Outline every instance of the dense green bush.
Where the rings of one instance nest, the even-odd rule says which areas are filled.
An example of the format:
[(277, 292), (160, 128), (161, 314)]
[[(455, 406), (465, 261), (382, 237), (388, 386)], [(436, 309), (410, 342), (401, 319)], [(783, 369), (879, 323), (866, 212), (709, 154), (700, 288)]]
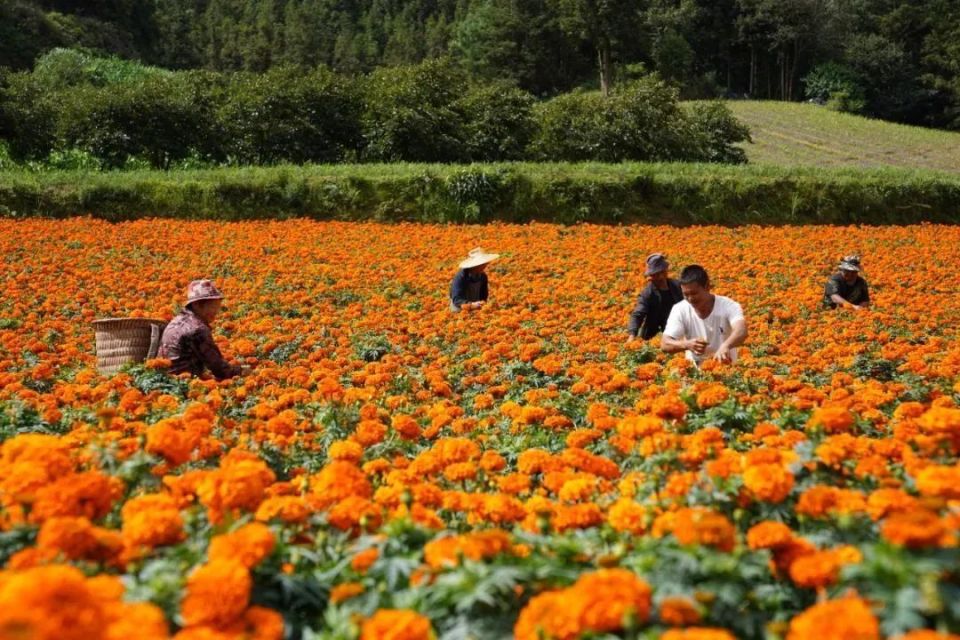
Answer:
[(224, 149), (232, 162), (242, 164), (272, 164), (280, 162), (336, 162), (355, 158), (361, 140), (359, 122), (361, 105), (360, 97), (350, 82), (324, 69), (308, 70), (280, 67), (263, 74), (239, 74), (233, 77), (217, 117), (224, 133)]
[(499, 161), (523, 159), (536, 130), (536, 123), (533, 117), (534, 98), (529, 93), (513, 87), (496, 84), (475, 87), (456, 103), (456, 107), (464, 116), (463, 139), (468, 157), (473, 161)]
[(749, 138), (749, 131), (736, 121), (729, 109), (718, 103), (696, 105), (689, 113), (680, 106), (676, 90), (653, 76), (647, 76), (620, 86), (606, 99), (598, 92), (577, 92), (561, 96), (539, 105), (536, 109), (539, 129), (531, 148), (535, 158), (547, 160), (622, 162), (627, 160), (658, 161), (744, 162), (745, 158), (742, 151), (731, 145)]
[(215, 127), (211, 102), (206, 84), (194, 73), (117, 84), (107, 90), (89, 85), (78, 86), (63, 93), (63, 107), (59, 117), (59, 137), (62, 148), (85, 151), (101, 159), (106, 167), (121, 167), (131, 158), (145, 158), (153, 167), (164, 168), (196, 153), (208, 142)]
[(0, 71), (0, 140), (5, 140), (12, 156), (20, 161), (39, 159), (47, 156), (56, 144), (56, 132), (58, 112), (55, 106), (55, 95), (41, 88), (28, 73), (12, 73), (4, 74)]
[(862, 77), (848, 66), (834, 62), (829, 62), (817, 66), (807, 75), (803, 79), (805, 97), (818, 103), (828, 105), (836, 110), (854, 113), (861, 113), (866, 106)]
[(739, 164), (747, 162), (745, 150), (737, 144), (751, 140), (749, 128), (736, 119), (727, 105), (719, 101), (695, 103), (690, 109), (689, 116), (693, 137), (699, 141), (698, 161)]
[(363, 116), (364, 158), (373, 161), (410, 161), (459, 162), (467, 159), (463, 138), (463, 116), (456, 108), (456, 102), (467, 90), (465, 77), (449, 62), (436, 60), (416, 65), (378, 69), (368, 76), (363, 83), (365, 108)]
[(351, 78), (322, 69), (277, 67), (263, 74), (198, 71), (171, 72), (117, 59), (104, 59), (79, 51), (55, 50), (40, 59), (34, 72), (0, 75), (0, 140), (6, 140), (11, 156), (18, 161), (43, 162), (55, 167), (74, 166), (73, 159), (89, 156), (105, 168), (119, 168), (142, 162), (156, 168), (208, 165), (270, 165), (279, 163), (408, 161), (464, 163), (531, 159), (617, 162), (629, 160), (742, 162), (742, 153), (731, 145), (746, 138), (745, 131), (723, 106), (682, 108), (675, 88), (644, 72), (619, 85), (607, 98), (595, 92), (576, 92), (541, 103), (525, 91), (504, 83), (469, 85), (463, 72), (447, 61), (435, 60), (412, 66), (382, 68), (365, 77)]

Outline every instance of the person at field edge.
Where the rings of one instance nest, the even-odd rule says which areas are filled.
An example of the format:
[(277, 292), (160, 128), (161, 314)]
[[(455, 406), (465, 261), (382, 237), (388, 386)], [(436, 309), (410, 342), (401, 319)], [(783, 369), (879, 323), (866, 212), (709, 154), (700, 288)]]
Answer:
[(487, 265), (497, 259), (500, 255), (485, 252), (482, 248), (475, 248), (468, 252), (468, 257), (459, 264), (459, 268), (450, 285), (449, 294), (451, 311), (458, 312), (462, 309), (480, 309), (485, 305), (489, 295), (489, 284), (486, 269)]
[(856, 311), (865, 310), (870, 307), (870, 297), (867, 283), (861, 275), (861, 261), (858, 255), (850, 255), (842, 258), (838, 268), (838, 272), (832, 275), (826, 283), (823, 303), (825, 308), (834, 309), (838, 307), (848, 308)]
[(661, 346), (662, 350), (668, 353), (686, 352), (686, 357), (698, 366), (709, 358), (722, 362), (736, 362), (739, 348), (746, 341), (748, 334), (747, 324), (741, 305), (729, 298), (713, 294), (707, 271), (701, 265), (690, 265), (682, 269), (679, 280), (684, 300), (674, 305), (671, 311), (664, 330)]
[(158, 357), (171, 360), (170, 373), (177, 374), (186, 372), (196, 376), (201, 376), (206, 368), (218, 379), (225, 379), (241, 375), (244, 371), (241, 367), (229, 364), (222, 355), (213, 338), (211, 327), (222, 306), (223, 296), (211, 280), (202, 279), (191, 282), (187, 289), (187, 299), (184, 309), (164, 328), (158, 353)]
[(639, 337), (644, 340), (649, 340), (666, 327), (667, 320), (674, 305), (682, 300), (683, 296), (679, 281), (669, 278), (669, 262), (664, 254), (655, 253), (647, 257), (645, 275), (649, 282), (642, 291), (630, 316), (628, 331), (628, 343)]

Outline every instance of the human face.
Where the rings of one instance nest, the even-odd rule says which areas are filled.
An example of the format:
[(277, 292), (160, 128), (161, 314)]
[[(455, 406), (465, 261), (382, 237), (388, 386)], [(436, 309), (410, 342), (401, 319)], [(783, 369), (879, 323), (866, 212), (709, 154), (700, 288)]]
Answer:
[(211, 325), (221, 310), (222, 304), (222, 300), (218, 299), (212, 300), (204, 300), (195, 303), (191, 306), (195, 314), (203, 320), (206, 324)]
[(840, 270), (844, 280), (848, 283), (852, 283), (856, 281), (859, 275), (857, 271), (847, 270)]
[(685, 300), (699, 312), (704, 311), (708, 311), (712, 299), (709, 290), (709, 285), (705, 287), (697, 283), (692, 283), (688, 284), (681, 284), (681, 289)]
[(477, 274), (484, 273), (487, 267), (488, 262), (483, 264), (479, 265), (470, 269), (470, 271)]
[(663, 289), (667, 288), (668, 278), (668, 270), (663, 270), (663, 271), (649, 275), (650, 282), (658, 289)]

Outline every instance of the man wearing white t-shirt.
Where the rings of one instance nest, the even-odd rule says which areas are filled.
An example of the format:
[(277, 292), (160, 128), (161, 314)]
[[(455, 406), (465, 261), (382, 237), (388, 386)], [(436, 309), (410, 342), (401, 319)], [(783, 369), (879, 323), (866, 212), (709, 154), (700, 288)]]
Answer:
[(748, 334), (746, 321), (741, 306), (731, 298), (711, 294), (709, 277), (705, 269), (698, 265), (690, 265), (683, 269), (680, 275), (680, 285), (685, 299), (673, 306), (664, 329), (661, 345), (664, 352), (671, 353), (686, 352), (686, 357), (698, 365), (710, 358), (722, 362), (734, 362), (737, 358), (738, 347), (744, 343)]

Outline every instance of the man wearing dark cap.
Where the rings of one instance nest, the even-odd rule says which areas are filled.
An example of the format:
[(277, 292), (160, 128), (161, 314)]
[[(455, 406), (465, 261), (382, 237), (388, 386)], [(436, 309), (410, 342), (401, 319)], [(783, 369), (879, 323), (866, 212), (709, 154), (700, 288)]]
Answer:
[(861, 276), (861, 266), (860, 257), (855, 254), (842, 258), (837, 273), (833, 274), (826, 283), (823, 303), (825, 308), (835, 309), (839, 306), (857, 311), (868, 309), (870, 305), (870, 297), (867, 283)]
[(664, 254), (655, 253), (647, 257), (645, 275), (648, 279), (648, 283), (641, 293), (630, 316), (628, 331), (628, 342), (633, 341), (639, 335), (644, 340), (649, 340), (663, 330), (674, 304), (682, 300), (683, 296), (679, 282), (668, 277), (669, 263)]

